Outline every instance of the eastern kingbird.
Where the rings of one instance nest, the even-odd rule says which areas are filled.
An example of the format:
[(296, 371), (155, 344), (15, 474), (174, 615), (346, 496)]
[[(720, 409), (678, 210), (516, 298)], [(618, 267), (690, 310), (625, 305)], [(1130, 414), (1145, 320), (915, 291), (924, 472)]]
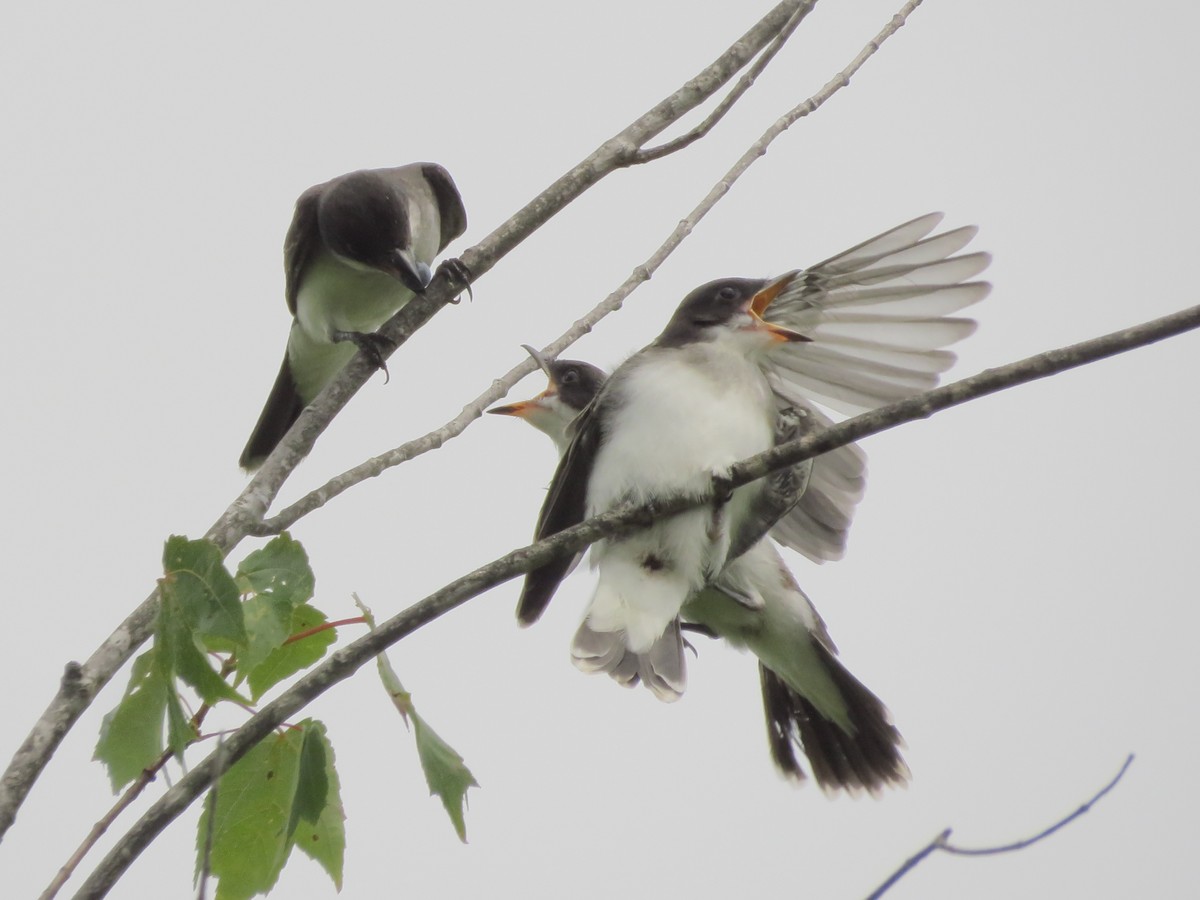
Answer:
[[(712, 585), (689, 597), (682, 610), (685, 630), (689, 623), (740, 648), (749, 649), (757, 657), (772, 760), (785, 776), (799, 783), (806, 775), (795, 754), (797, 745), (809, 759), (817, 782), (825, 791), (865, 789), (872, 793), (890, 783), (903, 783), (909, 773), (899, 753), (900, 738), (884, 705), (841, 664), (824, 622), (796, 582), (770, 539), (762, 538), (745, 554), (730, 562)], [(598, 392), (606, 376), (599, 368), (576, 360), (545, 361), (534, 349), (526, 347), (549, 377), (548, 389), (530, 400), (493, 408), (488, 412), (519, 417), (548, 435), (562, 453), (569, 444), (569, 425)]]
[[(954, 357), (940, 348), (972, 332), (975, 322), (948, 316), (988, 294), (986, 282), (966, 282), (989, 264), (987, 254), (955, 255), (976, 231), (965, 227), (926, 239), (941, 217), (933, 213), (897, 227), (809, 269), (790, 272), (773, 280), (733, 278), (708, 283), (687, 295), (657, 340), (622, 364), (572, 426), (574, 434), (556, 472), (537, 525), (539, 539), (622, 504), (707, 493), (713, 477), (723, 475), (735, 461), (770, 448), (777, 409), (804, 406), (804, 395), (842, 411), (870, 408), (933, 386)], [(752, 516), (761, 485), (738, 487), (727, 500), (659, 520), (646, 530), (594, 544), (590, 558), (599, 572), (598, 586), (573, 644), (573, 655), (580, 668), (607, 672), (628, 684), (635, 674), (663, 700), (675, 699), (685, 690), (685, 676), (678, 616), (686, 600), (724, 572), (734, 535), (756, 527)], [(572, 563), (561, 559), (527, 574), (517, 609), (523, 625), (537, 620)], [(851, 509), (861, 493), (861, 465), (858, 485), (840, 484), (842, 507), (832, 503), (826, 525), (835, 538), (826, 559), (840, 554)], [(782, 542), (821, 558), (821, 548), (810, 541), (814, 523), (803, 513), (787, 515), (772, 531)]]
[(416, 163), (394, 168), (355, 171), (310, 188), (299, 197), (284, 244), (285, 298), (294, 318), (282, 367), (258, 421), (239, 460), (245, 470), (256, 470), (307, 406), (360, 349), (382, 367), (387, 342), (374, 332), (417, 293), (422, 293), (432, 277), (430, 265), (446, 246), (466, 229), (466, 216), (460, 195), (448, 171), (434, 163)]

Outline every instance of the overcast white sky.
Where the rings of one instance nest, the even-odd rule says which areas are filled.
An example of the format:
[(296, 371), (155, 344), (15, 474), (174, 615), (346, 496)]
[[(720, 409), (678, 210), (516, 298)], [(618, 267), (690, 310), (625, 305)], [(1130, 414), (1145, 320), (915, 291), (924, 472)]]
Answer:
[[(483, 788), (472, 793), (463, 847), (423, 783), (411, 742), (371, 672), (326, 694), (311, 710), (328, 723), (343, 780), (349, 845), (344, 896), (758, 896), (861, 897), (944, 826), (972, 846), (1024, 837), (1078, 806), (1135, 751), (1139, 758), (1119, 789), (1081, 821), (1033, 850), (991, 859), (932, 858), (891, 892), (895, 898), (1192, 896), (1197, 892), (1198, 596), (1197, 337), (1193, 334), (951, 411), (865, 442), (873, 471), (845, 561), (821, 567), (790, 557), (854, 672), (888, 704), (907, 741), (913, 784), (878, 800), (835, 798), (785, 785), (769, 764), (753, 658), (703, 642), (684, 701), (671, 707), (574, 670), (566, 647), (591, 584), (576, 574), (535, 629), (516, 629), (510, 583), (404, 641), (390, 656), (427, 720), (465, 756)], [(159, 4), (9, 4), (0, 15), (3, 282), (8, 338), (3, 355), (6, 493), (3, 505), (6, 651), (0, 655), (0, 755), (6, 761), (53, 692), (65, 661), (86, 657), (153, 585), (167, 534), (201, 535), (245, 483), (235, 461), (275, 375), (287, 332), (280, 248), (295, 197), (309, 185), (354, 168), (438, 160), (458, 179), (471, 224), (456, 253), (480, 239), (569, 166), (716, 57), (771, 5), (613, 0), (598, 4), (211, 4), (182, 11)], [(718, 275), (770, 275), (813, 262), (929, 209), (945, 209), (948, 226), (977, 223), (995, 287), (953, 374), (963, 375), (1195, 304), (1200, 11), (1179, 3), (1111, 5), (928, 2), (840, 96), (780, 140), (629, 305), (571, 351), (608, 368), (654, 337), (685, 291)], [(764, 127), (839, 71), (900, 5), (897, 0), (823, 4), (710, 140), (650, 167), (612, 175), (479, 281), (473, 302), (445, 310), (357, 396), (288, 485), (286, 501), (364, 458), (438, 426), (523, 355), (518, 344), (550, 341), (640, 263)], [(446, 448), (352, 491), (295, 528), (318, 572), (318, 604), (334, 617), (353, 615), (352, 591), (384, 617), (528, 538), (555, 458), (549, 440), (510, 420), (488, 417)], [(5, 896), (34, 896), (111, 802), (105, 773), (89, 761), (101, 716), (117, 702), (125, 672), (71, 733), (0, 849)], [(191, 891), (194, 809), (133, 866), (113, 897), (184, 897)], [(334, 890), (312, 863), (294, 858), (275, 896), (326, 899)], [(517, 388), (521, 398), (543, 389), (540, 375)]]

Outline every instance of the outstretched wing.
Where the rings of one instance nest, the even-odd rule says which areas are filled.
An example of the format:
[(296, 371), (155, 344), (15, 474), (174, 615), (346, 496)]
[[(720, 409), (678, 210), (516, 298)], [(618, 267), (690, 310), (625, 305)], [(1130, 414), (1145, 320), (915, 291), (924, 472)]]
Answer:
[(988, 253), (958, 254), (978, 231), (973, 225), (927, 237), (943, 216), (933, 212), (892, 229), (804, 271), (768, 308), (765, 318), (806, 335), (810, 342), (789, 344), (771, 355), (771, 371), (796, 393), (849, 416), (931, 389), (956, 358), (943, 348), (973, 333), (976, 321), (951, 315), (987, 297), (991, 284), (973, 279), (991, 263)]
[[(932, 389), (957, 357), (945, 347), (973, 333), (976, 321), (952, 315), (988, 296), (990, 283), (973, 279), (991, 263), (988, 253), (959, 253), (978, 232), (972, 225), (929, 236), (943, 216), (933, 212), (905, 223), (805, 270), (769, 307), (764, 318), (804, 334), (811, 341), (784, 345), (771, 355), (766, 371), (779, 404), (807, 409), (823, 426), (831, 423), (813, 403), (850, 416)], [(771, 531), (774, 538), (817, 562), (841, 558), (852, 516), (865, 487), (866, 455), (856, 446), (850, 444), (815, 459), (808, 489), (795, 509)]]

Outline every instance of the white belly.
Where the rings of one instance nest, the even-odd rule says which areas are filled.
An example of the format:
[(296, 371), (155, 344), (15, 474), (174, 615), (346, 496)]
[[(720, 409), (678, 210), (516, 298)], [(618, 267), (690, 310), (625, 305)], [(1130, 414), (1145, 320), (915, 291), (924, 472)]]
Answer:
[(766, 381), (753, 363), (713, 350), (659, 351), (644, 362), (637, 359), (617, 383), (617, 408), (594, 464), (588, 495), (589, 514), (599, 513), (626, 499), (641, 501), (666, 494), (699, 493), (708, 488), (712, 473), (726, 470), (732, 463), (773, 446), (774, 408)]
[[(774, 409), (766, 382), (751, 362), (702, 349), (690, 358), (687, 351), (659, 352), (633, 362), (615, 382), (617, 407), (595, 461), (588, 489), (588, 515), (602, 512), (622, 502), (705, 493), (714, 473), (724, 473), (734, 462), (772, 447)], [(589, 622), (596, 631), (624, 631), (630, 649), (644, 653), (677, 614), (688, 597), (721, 569), (728, 546), (728, 529), (714, 524), (714, 510), (708, 506), (675, 515), (627, 538), (600, 542), (592, 548), (592, 564), (600, 570), (599, 584), (589, 611)], [(728, 518), (740, 518), (760, 487), (755, 484), (738, 489), (721, 514)]]

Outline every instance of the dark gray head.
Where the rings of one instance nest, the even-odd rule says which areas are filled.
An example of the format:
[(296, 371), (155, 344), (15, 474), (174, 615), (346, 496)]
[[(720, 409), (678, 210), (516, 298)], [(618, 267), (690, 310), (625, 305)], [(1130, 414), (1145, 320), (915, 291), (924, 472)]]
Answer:
[(606, 373), (597, 367), (583, 361), (558, 359), (547, 363), (551, 386), (565, 405), (577, 412), (582, 410), (599, 392), (607, 378)]
[(604, 371), (588, 363), (576, 360), (547, 360), (533, 347), (523, 345), (547, 376), (550, 382), (544, 391), (531, 399), (488, 409), (489, 413), (518, 417), (550, 436), (562, 452), (569, 442), (568, 426), (576, 416), (599, 392), (608, 377)]
[(317, 221), (322, 240), (331, 251), (344, 259), (392, 275), (414, 292), (421, 293), (430, 280), (429, 268), (413, 258), (411, 228), (404, 202), (393, 185), (371, 170), (355, 171), (332, 181), (320, 194), (317, 207)]
[(789, 341), (806, 341), (810, 339), (780, 326), (764, 322), (762, 316), (771, 303), (799, 273), (791, 272), (777, 279), (726, 278), (710, 282), (690, 292), (678, 307), (664, 330), (654, 343), (657, 347), (676, 348), (690, 344), (748, 337), (747, 350), (756, 345), (768, 346), (773, 343)]

